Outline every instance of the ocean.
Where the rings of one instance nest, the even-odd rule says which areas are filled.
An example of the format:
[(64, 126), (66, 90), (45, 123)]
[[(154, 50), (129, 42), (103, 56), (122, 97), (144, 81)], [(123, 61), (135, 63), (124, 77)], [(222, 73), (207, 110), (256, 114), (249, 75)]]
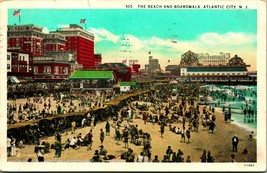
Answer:
[[(205, 88), (209, 91), (207, 96), (213, 98), (210, 102), (212, 106), (214, 106), (216, 111), (222, 112), (222, 107), (224, 106), (226, 111), (227, 110), (231, 107), (231, 119), (232, 119), (231, 123), (233, 123), (243, 128), (248, 131), (252, 131), (256, 132), (257, 130), (257, 86), (251, 86), (239, 85), (235, 86), (221, 85), (205, 85)], [(244, 109), (248, 110), (248, 109), (252, 110), (253, 114), (253, 116), (251, 115), (249, 119), (248, 117), (248, 112), (246, 118), (244, 118)]]

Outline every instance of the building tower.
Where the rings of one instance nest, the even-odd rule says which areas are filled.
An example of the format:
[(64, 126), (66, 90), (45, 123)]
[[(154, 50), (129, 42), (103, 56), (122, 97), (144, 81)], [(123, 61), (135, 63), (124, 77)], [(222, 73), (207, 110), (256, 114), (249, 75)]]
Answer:
[(91, 33), (85, 30), (80, 26), (76, 24), (70, 24), (69, 27), (60, 28), (57, 32), (58, 32), (65, 36), (66, 42), (66, 50), (74, 51), (76, 52), (77, 60), (78, 64), (82, 64), (84, 69), (85, 68), (90, 68), (95, 67), (94, 50), (94, 35)]

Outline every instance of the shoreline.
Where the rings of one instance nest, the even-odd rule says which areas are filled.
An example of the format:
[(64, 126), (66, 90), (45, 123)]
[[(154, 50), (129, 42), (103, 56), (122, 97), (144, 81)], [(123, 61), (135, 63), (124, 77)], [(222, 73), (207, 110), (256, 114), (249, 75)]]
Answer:
[[(232, 116), (232, 119), (231, 124), (233, 124), (246, 131), (249, 133), (249, 132), (254, 131), (254, 133), (257, 133), (257, 127), (255, 128), (251, 127), (248, 123), (240, 123), (237, 121), (235, 121), (233, 117), (235, 116)], [(223, 116), (224, 116), (222, 112), (222, 111), (214, 109), (220, 113), (222, 117)], [(217, 109), (219, 109), (218, 107)]]

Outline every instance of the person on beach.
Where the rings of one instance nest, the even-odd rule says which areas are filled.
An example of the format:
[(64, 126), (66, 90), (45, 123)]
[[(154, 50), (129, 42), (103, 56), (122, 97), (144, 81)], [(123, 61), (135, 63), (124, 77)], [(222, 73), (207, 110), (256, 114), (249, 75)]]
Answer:
[(226, 124), (228, 121), (228, 114), (225, 110), (223, 113), (224, 113), (224, 120)]
[(104, 141), (105, 135), (102, 128), (101, 130), (100, 128), (100, 141), (101, 145), (102, 145)]
[(187, 156), (186, 162), (189, 163), (191, 162), (190, 156)]
[(58, 139), (56, 139), (55, 144), (55, 156), (53, 156), (57, 158), (61, 157), (62, 146), (60, 140)]
[(105, 149), (103, 145), (100, 146), (99, 155), (104, 157), (104, 160), (108, 160), (107, 154), (107, 150)]
[(204, 150), (203, 153), (200, 158), (202, 163), (207, 162), (206, 150)]
[(210, 133), (213, 133), (216, 126), (213, 120), (210, 122), (209, 130), (212, 132)]
[(239, 141), (239, 139), (237, 135), (235, 134), (232, 139), (232, 146), (233, 150), (231, 151), (236, 152), (237, 152), (237, 148)]
[(186, 131), (186, 136), (188, 140), (187, 144), (188, 143), (189, 144), (190, 143), (190, 139), (191, 135), (190, 134), (190, 130), (188, 128)]
[(155, 155), (154, 160), (153, 158), (152, 162), (160, 162), (158, 158), (158, 155)]
[(126, 152), (126, 157), (125, 155), (126, 161), (127, 162), (134, 162), (135, 158), (135, 156), (132, 149), (131, 150), (129, 147), (128, 152)]
[(77, 147), (77, 141), (76, 137), (73, 137), (70, 142), (70, 147), (74, 149), (78, 148)]
[(115, 127), (115, 138), (117, 142), (116, 141), (117, 145), (121, 139), (121, 135), (119, 127)]
[(181, 132), (181, 138), (180, 142), (185, 142), (185, 128), (183, 126), (183, 130)]
[(163, 137), (165, 125), (164, 122), (161, 122), (160, 129), (162, 139)]
[(76, 126), (76, 121), (74, 119), (71, 123), (72, 130), (71, 134), (75, 134)]
[(145, 111), (143, 114), (143, 119), (145, 125), (147, 121), (147, 115)]
[(44, 152), (45, 154), (44, 150), (44, 146), (43, 145), (39, 145), (35, 147), (35, 152), (37, 156), (38, 160), (38, 162), (44, 162)]
[(81, 123), (81, 127), (85, 127), (86, 125), (86, 118), (83, 118)]
[(214, 157), (212, 156), (210, 151), (208, 151), (207, 158), (207, 162), (211, 163), (214, 162)]
[(16, 138), (13, 137), (11, 140), (11, 156), (16, 156)]
[(110, 124), (108, 120), (107, 119), (105, 127), (106, 131), (106, 135), (110, 135)]
[(123, 131), (123, 141), (125, 145), (125, 148), (128, 148), (128, 137), (129, 133), (128, 135), (128, 130), (126, 126), (125, 129)]
[(11, 138), (8, 137), (7, 140), (7, 156), (10, 156), (11, 154)]
[(252, 131), (249, 135), (249, 140), (252, 140), (254, 137), (254, 131)]
[(166, 155), (168, 160), (170, 160), (170, 157), (173, 153), (173, 149), (172, 151), (171, 146), (168, 146), (168, 149), (166, 151)]
[(90, 151), (93, 143), (93, 133), (91, 129), (90, 131), (85, 137), (87, 143), (88, 149), (87, 147), (87, 152), (89, 149)]
[(232, 163), (236, 162), (235, 157), (235, 155), (233, 153), (231, 156), (231, 161)]

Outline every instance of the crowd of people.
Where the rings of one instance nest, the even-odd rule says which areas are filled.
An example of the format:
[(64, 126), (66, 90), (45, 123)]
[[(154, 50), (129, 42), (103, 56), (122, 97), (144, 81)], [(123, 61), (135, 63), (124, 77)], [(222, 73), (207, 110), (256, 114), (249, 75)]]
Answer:
[[(52, 149), (55, 150), (55, 158), (61, 158), (61, 152), (70, 149), (78, 150), (82, 147), (87, 147), (87, 150), (91, 150), (96, 137), (93, 135), (93, 131), (98, 122), (105, 122), (105, 128), (101, 128), (99, 132), (99, 139), (100, 143), (99, 150), (95, 150), (94, 154), (90, 161), (95, 162), (100, 162), (115, 158), (115, 156), (108, 153), (104, 146), (106, 137), (112, 137), (117, 144), (122, 143), (127, 152), (121, 153), (121, 159), (125, 159), (126, 162), (191, 162), (190, 156), (183, 157), (183, 152), (179, 149), (175, 153), (169, 145), (163, 158), (159, 158), (158, 153), (153, 153), (154, 157), (152, 159), (152, 147), (151, 143), (152, 137), (148, 129), (140, 129), (138, 124), (133, 123), (135, 119), (142, 119), (145, 125), (150, 123), (158, 127), (160, 137), (163, 138), (167, 127), (173, 133), (180, 136), (180, 142), (190, 144), (192, 133), (198, 133), (200, 124), (210, 132), (214, 133), (216, 120), (215, 111), (211, 106), (204, 106), (201, 113), (199, 106), (196, 101), (201, 91), (198, 84), (181, 84), (177, 85), (177, 93), (178, 99), (172, 99), (172, 84), (159, 85), (158, 88), (142, 94), (130, 97), (122, 101), (122, 104), (116, 107), (111, 106), (80, 114), (47, 120), (44, 118), (55, 116), (59, 114), (65, 114), (73, 112), (81, 112), (81, 110), (92, 110), (95, 108), (103, 107), (104, 103), (120, 96), (112, 91), (107, 91), (100, 93), (94, 92), (76, 93), (62, 93), (50, 94), (46, 96), (27, 97), (24, 105), (18, 104), (16, 99), (11, 103), (8, 104), (8, 123), (12, 124), (19, 122), (34, 120), (38, 119), (41, 120), (37, 123), (24, 126), (19, 129), (10, 129), (8, 132), (8, 140), (10, 144), (8, 147), (8, 152), (12, 157), (12, 147), (23, 147), (24, 144), (36, 144), (35, 151), (39, 162), (44, 161), (44, 154)], [(214, 158), (209, 151), (204, 150), (200, 160), (202, 162), (214, 162)], [(138, 156), (135, 156), (133, 149), (129, 148), (129, 144), (139, 146), (143, 149)], [(55, 135), (55, 142), (51, 144), (41, 142), (42, 138)], [(76, 134), (75, 129), (84, 127), (90, 127), (90, 131), (84, 135), (81, 133)], [(61, 139), (61, 135), (69, 131), (76, 136), (63, 141)], [(237, 150), (236, 139), (233, 139), (233, 151)], [(114, 136), (109, 136), (112, 128), (114, 129)]]

